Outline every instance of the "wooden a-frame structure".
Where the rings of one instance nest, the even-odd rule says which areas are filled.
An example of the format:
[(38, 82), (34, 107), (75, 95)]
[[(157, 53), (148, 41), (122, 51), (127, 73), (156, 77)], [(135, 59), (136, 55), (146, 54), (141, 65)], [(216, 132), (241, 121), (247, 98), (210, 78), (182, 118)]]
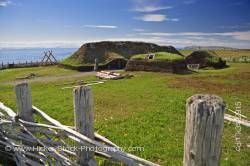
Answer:
[(41, 65), (47, 65), (56, 64), (57, 62), (57, 61), (53, 54), (52, 50), (47, 50), (49, 51), (44, 51), (44, 56), (41, 62)]

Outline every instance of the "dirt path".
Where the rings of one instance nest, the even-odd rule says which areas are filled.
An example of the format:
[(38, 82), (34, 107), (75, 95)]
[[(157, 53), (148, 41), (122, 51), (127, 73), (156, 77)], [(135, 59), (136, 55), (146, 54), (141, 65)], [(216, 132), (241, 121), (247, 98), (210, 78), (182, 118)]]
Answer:
[(78, 72), (80, 73), (70, 74), (72, 75), (56, 76), (45, 76), (37, 77), (29, 79), (21, 79), (13, 81), (5, 82), (3, 83), (6, 84), (10, 84), (12, 85), (26, 81), (24, 82), (44, 82), (55, 81), (67, 79), (73, 78), (77, 78), (87, 76), (92, 76), (96, 74), (96, 72)]

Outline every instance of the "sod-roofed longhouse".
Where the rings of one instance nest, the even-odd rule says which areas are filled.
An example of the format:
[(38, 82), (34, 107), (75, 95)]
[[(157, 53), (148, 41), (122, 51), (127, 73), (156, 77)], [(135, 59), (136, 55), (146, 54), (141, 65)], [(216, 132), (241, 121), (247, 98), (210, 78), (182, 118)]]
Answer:
[(224, 68), (228, 65), (226, 65), (226, 61), (223, 61), (221, 57), (220, 57), (213, 51), (207, 51), (204, 50), (200, 51), (195, 51), (186, 57), (186, 60), (187, 64), (199, 64), (199, 68), (213, 67), (214, 68)]
[(61, 62), (62, 66), (69, 67), (75, 69), (92, 70), (96, 59), (98, 59), (99, 65), (99, 69), (120, 69), (125, 68), (128, 59), (132, 56), (136, 54), (141, 54), (153, 52), (170, 52), (176, 54), (181, 55), (174, 47), (170, 46), (161, 46), (151, 43), (140, 42), (122, 41), (116, 42), (106, 41), (101, 42), (96, 42), (83, 44), (75, 53)]
[(153, 52), (155, 53), (143, 54), (139, 54), (132, 56), (130, 60), (128, 62), (126, 68), (127, 71), (146, 71), (165, 72), (178, 73), (182, 73), (187, 71), (187, 68), (185, 60), (183, 56), (179, 54), (168, 52)]

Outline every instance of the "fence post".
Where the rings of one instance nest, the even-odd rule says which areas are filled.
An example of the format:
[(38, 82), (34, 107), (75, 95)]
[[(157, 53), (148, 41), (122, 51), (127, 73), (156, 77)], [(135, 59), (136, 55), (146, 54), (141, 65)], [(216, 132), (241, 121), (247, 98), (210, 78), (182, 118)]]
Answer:
[[(74, 89), (74, 109), (75, 127), (78, 132), (90, 138), (90, 139), (94, 139), (94, 121), (93, 112), (92, 107), (93, 109), (92, 93), (90, 87), (85, 86), (81, 86)], [(83, 149), (79, 151), (79, 149), (78, 148), (77, 155), (77, 161), (80, 165), (89, 166), (97, 166), (97, 163), (94, 157), (94, 151), (84, 150), (86, 148), (81, 148)]]
[(97, 71), (98, 69), (98, 60), (99, 59), (95, 58), (94, 71)]
[(187, 99), (186, 108), (187, 109), (186, 116), (186, 124), (184, 140), (184, 152), (183, 165), (186, 166), (218, 166), (220, 161), (220, 149), (221, 151), (220, 145), (223, 131), (224, 121), (224, 115), (225, 105), (223, 101), (220, 97), (213, 95), (195, 95)]
[(16, 98), (17, 108), (18, 114), (21, 120), (29, 121), (33, 122), (34, 121), (32, 117), (33, 112), (32, 105), (32, 100), (30, 92), (30, 88), (28, 84), (29, 83), (20, 83), (15, 86)]

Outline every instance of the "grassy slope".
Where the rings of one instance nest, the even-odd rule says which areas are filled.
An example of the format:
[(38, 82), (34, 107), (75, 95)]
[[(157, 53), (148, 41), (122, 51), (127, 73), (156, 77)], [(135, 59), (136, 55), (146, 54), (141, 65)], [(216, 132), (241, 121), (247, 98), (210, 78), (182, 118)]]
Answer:
[(79, 60), (71, 57), (67, 57), (69, 58), (66, 58), (60, 61), (61, 64), (68, 65), (77, 66), (81, 66), (82, 64)]
[[(250, 50), (212, 50), (216, 52), (215, 53), (221, 57), (237, 57), (246, 56), (250, 56)], [(180, 50), (181, 53), (185, 56), (187, 56), (193, 52), (193, 50)]]
[(43, 76), (57, 76), (68, 75), (74, 73), (78, 72), (77, 71), (69, 70), (61, 68), (59, 68), (56, 66), (50, 66), (48, 67), (38, 67), (24, 68), (12, 69), (0, 70), (0, 83), (4, 81), (4, 80), (8, 81), (12, 81), (15, 80), (16, 77), (23, 77), (28, 75), (31, 73), (38, 74), (36, 75)]
[[(167, 52), (158, 52), (153, 54), (155, 54), (155, 56), (154, 60), (179, 60), (183, 59), (183, 57), (179, 55)], [(131, 57), (133, 59), (144, 59), (149, 55), (147, 54), (138, 54)]]
[[(178, 75), (162, 73), (138, 72), (134, 72), (135, 78), (129, 79), (112, 81), (92, 87), (94, 95), (95, 123), (95, 127), (96, 131), (106, 136), (122, 147), (137, 146), (144, 146), (145, 152), (130, 152), (163, 165), (182, 165), (184, 128), (185, 124), (185, 100), (190, 96), (196, 93), (209, 93), (216, 94), (224, 98), (229, 108), (234, 109), (234, 103), (238, 101), (242, 102), (242, 113), (250, 118), (250, 105), (249, 101), (250, 97), (249, 93), (250, 89), (249, 83), (250, 77), (249, 68), (250, 64), (232, 64), (230, 68), (219, 70), (207, 70), (191, 75)], [(73, 125), (72, 89), (61, 90), (61, 86), (54, 86), (61, 82), (32, 83), (32, 89), (33, 103), (53, 117), (68, 125)], [(243, 165), (241, 166), (250, 165), (250, 150), (246, 146), (249, 141), (250, 129), (242, 126), (241, 137), (242, 147), (241, 152), (234, 151), (234, 143), (235, 125), (226, 122), (224, 130), (222, 149), (221, 165)], [(13, 79), (15, 74), (29, 69), (13, 69), (9, 71), (0, 71), (0, 100), (15, 109), (15, 99), (12, 85), (5, 85), (1, 84), (2, 78), (7, 76), (9, 80)], [(48, 76), (53, 70), (53, 74), (70, 74), (72, 71), (56, 68), (48, 68)], [(44, 68), (39, 68), (36, 72), (46, 73)], [(94, 77), (87, 77), (86, 79), (94, 80)], [(64, 80), (68, 82), (73, 80)]]
[[(62, 64), (74, 66), (84, 66), (93, 65), (93, 63), (86, 62), (82, 62), (79, 60), (75, 58), (71, 57), (68, 57), (60, 61), (61, 65)], [(101, 62), (99, 62), (99, 65), (105, 64), (109, 62), (114, 59), (120, 58), (124, 58), (124, 57), (116, 53), (109, 52), (107, 55), (107, 59), (105, 61)]]

